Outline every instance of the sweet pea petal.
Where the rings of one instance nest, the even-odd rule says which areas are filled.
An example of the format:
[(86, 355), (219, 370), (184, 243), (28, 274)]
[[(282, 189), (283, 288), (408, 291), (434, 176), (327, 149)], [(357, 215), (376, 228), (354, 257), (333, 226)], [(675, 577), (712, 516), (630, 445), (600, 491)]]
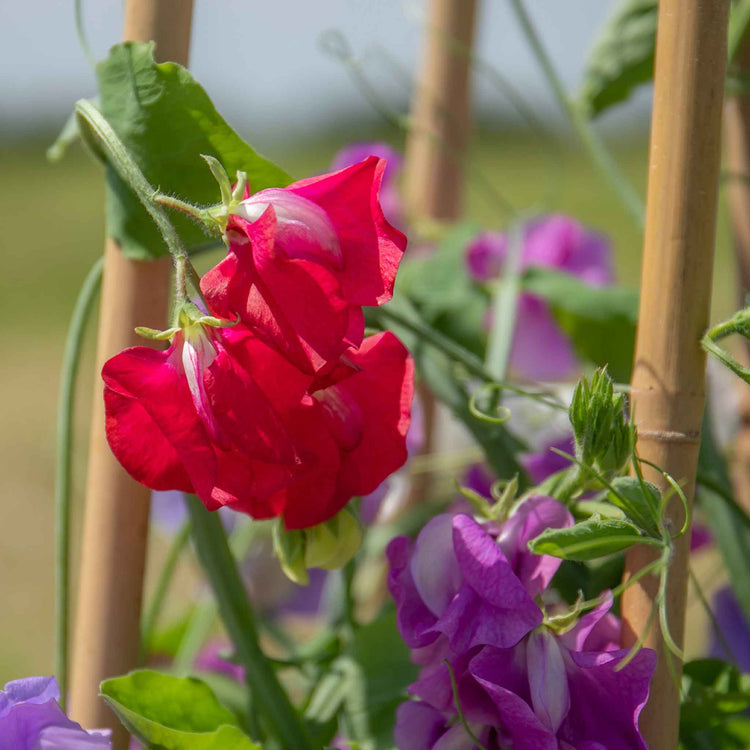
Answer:
[(386, 556), (389, 563), (388, 588), (396, 604), (398, 629), (406, 645), (414, 649), (423, 648), (435, 642), (439, 634), (431, 628), (436, 622), (435, 615), (426, 607), (416, 588), (410, 569), (410, 540), (406, 537), (396, 537), (386, 547)]
[(584, 742), (599, 743), (608, 750), (646, 750), (647, 746), (638, 729), (638, 718), (648, 698), (650, 681), (656, 664), (656, 654), (652, 649), (643, 648), (625, 669), (617, 672), (614, 667), (628, 654), (627, 650), (607, 652), (569, 652), (566, 661), (571, 704), (570, 710), (557, 735), (577, 747)]
[[(105, 428), (109, 444), (116, 458), (135, 479), (155, 490), (177, 489), (187, 492), (199, 491), (192, 481), (200, 476), (215, 473), (215, 460), (206, 433), (195, 411), (189, 389), (174, 360), (177, 356), (174, 345), (166, 352), (143, 347), (135, 347), (125, 350), (108, 361), (102, 371), (106, 417)], [(210, 483), (197, 482), (204, 493), (210, 494)], [(186, 466), (193, 466), (193, 471), (189, 472)]]
[(459, 653), (478, 645), (491, 645), (504, 648), (514, 645), (529, 632), (541, 623), (543, 615), (514, 573), (504, 554), (493, 538), (469, 516), (459, 514), (453, 518), (454, 549), (464, 581), (460, 589), (434, 627), (449, 637), (452, 649)]
[(610, 651), (619, 649), (620, 623), (618, 619), (609, 613), (613, 602), (612, 592), (605, 592), (603, 602), (581, 617), (572, 629), (559, 636), (560, 641), (571, 651)]
[(469, 274), (475, 281), (484, 282), (497, 278), (501, 275), (507, 254), (507, 238), (504, 234), (491, 232), (484, 232), (475, 237), (466, 248), (465, 262)]
[(525, 668), (525, 643), (511, 649), (483, 648), (470, 664), (469, 670), (491, 699), (498, 713), (500, 723), (514, 750), (558, 750), (558, 742), (554, 734), (539, 719), (529, 705), (530, 697), (529, 689)]
[(532, 496), (521, 504), (502, 526), (498, 542), (514, 572), (530, 596), (534, 597), (547, 587), (561, 564), (561, 560), (547, 555), (538, 555), (531, 552), (528, 547), (528, 542), (540, 534), (547, 528), (564, 528), (573, 525), (573, 518), (564, 505), (550, 497), (542, 496)]
[(57, 682), (54, 677), (39, 676), (20, 679), (8, 682), (0, 692), (0, 718), (7, 714), (16, 704), (23, 703), (42, 704), (59, 699), (60, 694)]
[(344, 266), (344, 257), (335, 228), (326, 212), (317, 204), (290, 190), (278, 188), (270, 188), (259, 192), (244, 200), (235, 211), (236, 215), (250, 222), (258, 220), (269, 206), (273, 207), (277, 220), (276, 241), (288, 257), (313, 260), (338, 270)]
[(570, 695), (568, 690), (566, 670), (561, 649), (554, 635), (546, 631), (535, 631), (528, 636), (526, 652), (531, 702), (535, 713), (545, 726), (555, 734), (570, 708)]
[[(397, 338), (388, 331), (366, 339), (358, 350), (348, 352), (347, 357), (355, 371), (334, 386), (342, 393), (340, 398), (357, 407), (356, 419), (360, 434), (359, 441), (343, 452), (337, 487), (338, 494), (347, 501), (353, 496), (368, 494), (376, 489), (385, 478), (403, 465), (407, 459), (406, 436), (410, 421), (410, 410), (413, 393), (414, 365), (409, 353)], [(354, 419), (354, 412), (351, 408), (348, 413)]]
[(394, 734), (395, 743), (398, 750), (431, 750), (444, 732), (447, 726), (446, 718), (438, 711), (425, 703), (412, 701), (401, 704), (397, 710)]
[(430, 520), (419, 533), (410, 563), (410, 570), (416, 588), (422, 600), (431, 612), (438, 618), (443, 613), (460, 588), (462, 577), (453, 547), (453, 527), (451, 514), (442, 514)]
[(201, 289), (213, 314), (230, 319), (237, 315), (262, 339), (282, 353), (301, 370), (313, 373), (328, 360), (337, 358), (350, 344), (359, 345), (364, 332), (351, 323), (356, 314), (341, 296), (339, 283), (331, 271), (319, 263), (302, 259), (289, 259), (276, 243), (276, 220), (273, 208), (269, 207), (257, 221), (249, 223), (237, 217), (231, 217), (227, 233), (230, 243), (227, 257), (201, 278)]
[(105, 731), (95, 731), (87, 732), (77, 725), (72, 727), (64, 727), (54, 726), (43, 729), (33, 750), (98, 750), (112, 747), (111, 732)]
[(511, 350), (510, 363), (512, 370), (523, 378), (529, 380), (560, 380), (571, 376), (578, 371), (579, 365), (571, 344), (559, 327), (548, 307), (544, 301), (526, 292), (519, 294), (516, 324)]
[(335, 228), (344, 256), (344, 266), (338, 275), (344, 298), (353, 305), (378, 305), (387, 302), (392, 296), (396, 273), (406, 246), (406, 237), (386, 221), (378, 196), (386, 165), (386, 161), (372, 156), (355, 165), (330, 174), (295, 182), (286, 189), (311, 201), (322, 208)]

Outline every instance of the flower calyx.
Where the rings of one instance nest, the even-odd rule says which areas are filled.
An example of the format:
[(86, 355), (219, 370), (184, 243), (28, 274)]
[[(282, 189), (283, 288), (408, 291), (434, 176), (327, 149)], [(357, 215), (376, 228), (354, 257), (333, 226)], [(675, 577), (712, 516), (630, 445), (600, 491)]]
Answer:
[(273, 535), (275, 553), (286, 576), (295, 583), (306, 586), (309, 581), (308, 568), (317, 568), (333, 570), (342, 568), (358, 552), (362, 539), (362, 530), (359, 521), (348, 508), (344, 508), (336, 516), (321, 524), (306, 529), (286, 530), (280, 520), (275, 524)]

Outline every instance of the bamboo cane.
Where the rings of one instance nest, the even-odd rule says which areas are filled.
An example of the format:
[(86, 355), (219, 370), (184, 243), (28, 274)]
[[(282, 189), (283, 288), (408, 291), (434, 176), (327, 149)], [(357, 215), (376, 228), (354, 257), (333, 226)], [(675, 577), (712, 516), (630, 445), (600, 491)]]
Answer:
[[(726, 165), (730, 177), (727, 190), (739, 277), (739, 304), (744, 305), (745, 294), (750, 290), (750, 98), (745, 92), (728, 100), (725, 107)], [(746, 510), (750, 510), (750, 391), (740, 382), (740, 405), (741, 425), (735, 441), (731, 468), (732, 480), (737, 500)], [(747, 75), (750, 70), (750, 38), (746, 38), (740, 46), (734, 62), (740, 73)], [(750, 363), (750, 351), (746, 345), (739, 356)]]
[[(405, 201), (410, 215), (415, 218), (447, 221), (456, 219), (461, 215), (464, 187), (463, 163), (470, 125), (470, 56), (473, 42), (477, 0), (432, 0), (411, 112), (411, 127), (406, 145), (404, 191)], [(420, 452), (427, 455), (435, 449), (436, 427), (436, 405), (434, 397), (423, 385), (418, 391), (422, 408), (424, 443)], [(417, 501), (428, 492), (429, 476), (425, 474), (413, 481), (407, 505)]]
[(420, 217), (442, 220), (457, 219), (461, 211), (464, 185), (462, 160), (465, 152), (470, 123), (470, 58), (475, 26), (476, 0), (432, 0), (427, 25), (423, 52), (411, 114), (411, 128), (406, 148), (405, 181), (405, 198), (410, 212)]
[[(71, 688), (71, 715), (85, 727), (110, 727), (114, 729), (114, 748), (127, 748), (127, 734), (115, 716), (98, 696), (100, 682), (105, 678), (125, 673), (136, 666), (139, 642), (140, 615), (148, 529), (150, 491), (130, 478), (112, 455), (106, 442), (101, 388), (97, 387), (94, 394), (76, 623)], [(154, 262), (137, 262), (125, 258), (114, 240), (107, 237), (104, 253), (105, 258), (97, 352), (97, 374), (107, 359), (126, 347), (147, 343), (136, 336), (133, 329), (138, 325), (163, 328), (166, 322), (169, 293), (170, 261), (168, 257)], [(128, 0), (125, 6), (124, 39), (138, 41), (155, 40), (157, 59), (187, 64), (193, 0)]]
[[(633, 410), (639, 428), (638, 451), (640, 456), (655, 463), (681, 482), (688, 498), (692, 499), (705, 394), (705, 360), (699, 341), (708, 324), (716, 220), (724, 78), (726, 69), (728, 0), (661, 0), (659, 7), (647, 209), (640, 312), (632, 384)], [(648, 704), (641, 717), (641, 728), (650, 750), (675, 750), (678, 741), (679, 691), (670, 671), (658, 626), (654, 625), (645, 644), (657, 650), (659, 657)], [(669, 628), (679, 644), (683, 641), (689, 541), (689, 532), (676, 541), (666, 598)], [(657, 579), (647, 576), (623, 594), (623, 645), (630, 646), (645, 630), (657, 593)], [(627, 554), (626, 579), (654, 558), (650, 551), (641, 546)], [(682, 526), (683, 511), (675, 497), (668, 510), (675, 531)], [(659, 474), (646, 472), (663, 489), (668, 489)]]

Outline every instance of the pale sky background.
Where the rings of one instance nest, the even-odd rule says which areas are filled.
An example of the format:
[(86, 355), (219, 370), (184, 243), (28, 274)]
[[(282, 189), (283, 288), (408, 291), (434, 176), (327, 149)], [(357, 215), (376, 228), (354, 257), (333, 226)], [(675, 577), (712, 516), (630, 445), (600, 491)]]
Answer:
[[(244, 133), (299, 135), (322, 127), (335, 128), (335, 122), (345, 116), (372, 117), (372, 109), (353, 85), (344, 67), (321, 50), (320, 37), (327, 29), (341, 30), (358, 56), (372, 51), (373, 44), (385, 49), (409, 73), (400, 81), (386, 63), (371, 54), (366, 57), (366, 68), (383, 95), (395, 106), (403, 106), (418, 55), (425, 0), (196, 0), (192, 41), (191, 70), (212, 97), (220, 112)], [(62, 125), (75, 99), (94, 93), (94, 76), (76, 36), (73, 0), (0, 0), (0, 128), (5, 135), (53, 130)], [(543, 117), (557, 117), (557, 109), (506, 0), (482, 0), (478, 25), (477, 52), (515, 85)], [(575, 89), (597, 29), (616, 4), (611, 0), (526, 0), (528, 8), (568, 88)], [(94, 56), (101, 59), (121, 35), (122, 0), (84, 0), (84, 22)], [(475, 104), (481, 112), (508, 111), (499, 94), (478, 76), (475, 80)], [(607, 120), (621, 126), (642, 117), (649, 102), (647, 93), (633, 105), (618, 108)]]

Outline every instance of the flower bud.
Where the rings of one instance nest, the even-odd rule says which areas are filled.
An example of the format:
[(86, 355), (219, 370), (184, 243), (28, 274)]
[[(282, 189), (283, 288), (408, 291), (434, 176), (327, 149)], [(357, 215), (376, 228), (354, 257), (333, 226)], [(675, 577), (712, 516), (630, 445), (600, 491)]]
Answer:
[(574, 431), (577, 457), (585, 465), (593, 468), (606, 477), (612, 477), (620, 472), (631, 456), (635, 440), (635, 429), (627, 415), (627, 402), (623, 393), (615, 393), (612, 380), (604, 367), (595, 371), (590, 383), (584, 378), (577, 384), (569, 410), (569, 418)]

